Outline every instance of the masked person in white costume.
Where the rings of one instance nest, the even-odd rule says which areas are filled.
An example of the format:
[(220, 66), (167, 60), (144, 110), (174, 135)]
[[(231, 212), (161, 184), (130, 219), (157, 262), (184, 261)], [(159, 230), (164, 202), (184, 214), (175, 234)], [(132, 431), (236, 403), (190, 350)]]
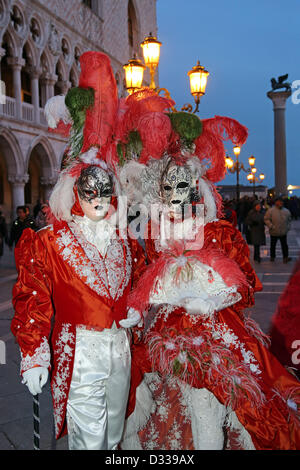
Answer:
[[(127, 308), (127, 298), (133, 283), (133, 273), (138, 273), (138, 266), (143, 264), (143, 254), (136, 241), (128, 238), (126, 231), (119, 229), (114, 216), (117, 204), (118, 186), (112, 166), (103, 158), (106, 154), (100, 145), (91, 145), (90, 136), (105, 143), (104, 134), (99, 135), (92, 132), (91, 126), (98, 125), (103, 117), (102, 109), (97, 98), (102, 89), (101, 77), (115, 84), (108, 57), (101, 53), (87, 52), (81, 57), (82, 83), (72, 94), (84, 127), (78, 128), (74, 108), (70, 107), (72, 118), (64, 108), (55, 123), (64, 126), (71, 123), (72, 127), (70, 144), (62, 170), (50, 198), (52, 224), (35, 233), (29, 229), (25, 231), (16, 248), (16, 260), (18, 271), (18, 278), (13, 291), (13, 301), (15, 312), (11, 327), (20, 347), (21, 355), (21, 374), (32, 395), (40, 394), (51, 370), (51, 383), (56, 439), (68, 432), (69, 449), (109, 450), (117, 448), (122, 436), (130, 381), (130, 366), (131, 362), (129, 329), (140, 321), (140, 313)], [(84, 82), (84, 76), (90, 80), (97, 77), (95, 88), (87, 88), (94, 83)], [(87, 107), (82, 107), (80, 103), (89, 94)], [(79, 147), (77, 137), (79, 132), (83, 137)], [(59, 118), (67, 115), (64, 122)]]

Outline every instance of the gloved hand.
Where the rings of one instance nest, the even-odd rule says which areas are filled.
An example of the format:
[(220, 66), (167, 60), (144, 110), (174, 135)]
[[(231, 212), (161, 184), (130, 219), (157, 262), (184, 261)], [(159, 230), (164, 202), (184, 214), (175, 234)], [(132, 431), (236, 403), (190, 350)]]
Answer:
[(120, 321), (119, 324), (124, 328), (130, 328), (135, 326), (140, 322), (141, 318), (141, 314), (136, 310), (130, 307), (127, 313), (127, 318)]
[(34, 395), (38, 394), (42, 392), (42, 388), (45, 384), (47, 382), (48, 376), (48, 369), (45, 367), (35, 367), (30, 369), (29, 369), (22, 374), (23, 378), (22, 383), (27, 385), (28, 388), (31, 394)]
[(184, 299), (183, 300), (183, 306), (188, 312), (188, 313), (208, 316), (212, 314), (216, 309), (216, 303), (213, 297), (208, 297), (205, 299), (199, 298), (201, 297), (193, 298), (188, 297)]

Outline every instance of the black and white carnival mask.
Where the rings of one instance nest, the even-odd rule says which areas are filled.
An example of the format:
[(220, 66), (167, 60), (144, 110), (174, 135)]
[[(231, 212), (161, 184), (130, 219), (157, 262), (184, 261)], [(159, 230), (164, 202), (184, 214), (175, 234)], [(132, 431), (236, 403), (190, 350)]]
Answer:
[(111, 198), (113, 191), (113, 182), (111, 177), (108, 172), (96, 165), (92, 165), (84, 169), (83, 169), (77, 181), (77, 188), (80, 204), (85, 215), (91, 220), (98, 221), (105, 217), (109, 209)]
[(161, 194), (164, 205), (165, 204), (169, 207), (170, 211), (176, 213), (181, 213), (184, 205), (190, 203), (191, 201), (192, 184), (193, 180), (191, 172), (188, 168), (184, 166), (170, 165), (166, 172), (162, 177), (161, 190)]

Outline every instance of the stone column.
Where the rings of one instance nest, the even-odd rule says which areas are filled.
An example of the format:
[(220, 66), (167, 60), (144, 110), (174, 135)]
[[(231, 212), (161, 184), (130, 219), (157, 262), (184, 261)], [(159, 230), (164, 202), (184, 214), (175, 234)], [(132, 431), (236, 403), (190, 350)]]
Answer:
[(48, 99), (49, 99), (54, 96), (54, 86), (57, 81), (57, 75), (53, 75), (49, 73), (45, 73), (41, 79), (42, 81), (43, 86), (42, 91), (42, 101), (45, 105)]
[(286, 101), (291, 94), (291, 91), (283, 91), (279, 92), (271, 91), (266, 94), (273, 102), (274, 120), (274, 152), (275, 174), (275, 191), (276, 195), (287, 195), (287, 174), (286, 149), (285, 115)]
[(39, 68), (31, 67), (29, 71), (31, 78), (31, 86), (32, 100), (32, 104), (34, 108), (34, 119), (35, 123), (39, 123), (39, 78), (41, 71)]
[(57, 84), (59, 87), (61, 91), (61, 94), (66, 95), (68, 91), (71, 86), (71, 82), (66, 80), (60, 80), (62, 81), (58, 81)]
[(43, 187), (44, 193), (44, 202), (47, 203), (49, 202), (50, 196), (54, 186), (57, 180), (55, 177), (41, 177), (40, 179), (40, 183)]
[(25, 184), (29, 181), (29, 177), (28, 173), (23, 175), (16, 176), (14, 175), (10, 175), (9, 174), (8, 179), (11, 184), (12, 190), (12, 207), (13, 215), (12, 219), (16, 217), (16, 208), (21, 205), (25, 204), (24, 190)]
[(21, 87), (21, 70), (22, 68), (25, 64), (25, 60), (17, 57), (10, 57), (7, 59), (7, 63), (12, 67), (13, 71), (13, 79), (14, 93), (16, 108), (16, 116), (18, 119), (22, 119), (22, 110)]
[(5, 56), (6, 52), (4, 48), (0, 47), (0, 113), (2, 113), (3, 109), (3, 104), (5, 104), (5, 100), (6, 100), (5, 96), (6, 96), (5, 84), (1, 82), (1, 61), (4, 56)]

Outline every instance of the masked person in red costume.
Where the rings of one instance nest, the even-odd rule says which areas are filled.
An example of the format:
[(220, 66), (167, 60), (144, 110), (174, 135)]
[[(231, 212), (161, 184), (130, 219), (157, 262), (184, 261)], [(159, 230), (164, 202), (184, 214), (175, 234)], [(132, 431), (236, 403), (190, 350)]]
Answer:
[[(172, 450), (196, 449), (207, 450), (236, 449), (300, 449), (300, 383), (277, 360), (268, 350), (269, 341), (252, 319), (245, 315), (243, 310), (254, 305), (254, 293), (263, 288), (249, 261), (249, 249), (240, 232), (228, 222), (220, 219), (222, 214), (220, 198), (213, 184), (225, 176), (225, 152), (222, 140), (229, 139), (236, 145), (242, 145), (247, 139), (247, 130), (235, 120), (219, 116), (201, 121), (195, 116), (184, 113), (165, 113), (164, 117), (147, 115), (142, 118), (144, 134), (151, 135), (151, 153), (143, 149), (138, 160), (125, 163), (120, 176), (131, 187), (131, 197), (140, 202), (141, 213), (152, 214), (145, 232), (145, 246), (148, 265), (129, 297), (129, 305), (139, 311), (148, 311), (144, 319), (144, 328), (136, 328), (132, 356), (132, 379), (126, 431), (121, 445), (123, 449)], [(168, 124), (153, 126), (156, 121), (162, 122), (168, 119), (171, 129), (168, 134)], [(154, 205), (158, 210), (151, 213)], [(136, 180), (136, 191), (132, 188)]]
[(55, 97), (47, 106), (46, 112), (50, 126), (68, 136), (71, 131), (70, 142), (62, 170), (50, 198), (52, 223), (36, 233), (26, 229), (16, 248), (18, 279), (13, 290), (13, 301), (15, 312), (11, 327), (21, 349), (21, 374), (32, 395), (40, 394), (50, 371), (56, 438), (68, 431), (69, 449), (116, 449), (122, 436), (130, 379), (130, 345), (128, 329), (140, 321), (139, 312), (127, 309), (127, 297), (132, 285), (133, 279), (143, 261), (143, 253), (136, 241), (128, 238), (115, 222), (114, 216), (119, 192), (110, 150), (110, 146), (118, 104), (116, 86), (108, 57), (99, 52), (87, 52), (81, 58), (81, 75), (79, 87), (71, 90), (66, 97)]

